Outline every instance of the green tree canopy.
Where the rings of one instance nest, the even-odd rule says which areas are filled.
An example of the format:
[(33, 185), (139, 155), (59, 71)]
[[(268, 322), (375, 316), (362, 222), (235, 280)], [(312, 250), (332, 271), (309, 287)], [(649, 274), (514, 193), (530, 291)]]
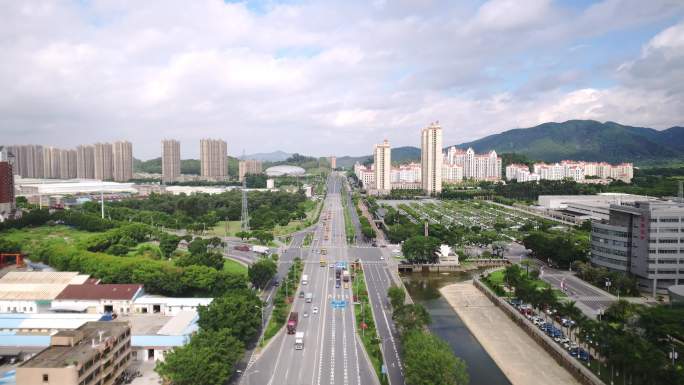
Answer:
[(270, 258), (261, 258), (257, 261), (248, 268), (248, 277), (253, 286), (257, 288), (263, 289), (267, 284), (275, 275), (277, 271), (277, 266), (275, 262)]
[(410, 385), (467, 385), (469, 381), (465, 363), (453, 354), (449, 346), (442, 340), (428, 332), (418, 330), (414, 330), (405, 335), (402, 341), (402, 347), (405, 372), (405, 384)]

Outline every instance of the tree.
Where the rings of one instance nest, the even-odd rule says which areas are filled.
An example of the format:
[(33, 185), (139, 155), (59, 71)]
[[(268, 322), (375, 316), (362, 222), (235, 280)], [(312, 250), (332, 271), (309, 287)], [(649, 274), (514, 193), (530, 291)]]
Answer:
[(413, 330), (421, 330), (432, 322), (430, 315), (422, 305), (418, 304), (409, 304), (400, 307), (394, 311), (393, 316), (392, 316), (401, 334), (404, 334)]
[(230, 329), (221, 329), (216, 331), (212, 330), (201, 330), (193, 337), (187, 345), (175, 348), (167, 354), (164, 361), (158, 361), (155, 370), (162, 377), (177, 385), (221, 385), (225, 384), (233, 372), (235, 364), (242, 356), (244, 349), (244, 344), (233, 336)]
[(182, 267), (195, 265), (211, 267), (217, 270), (222, 270), (225, 262), (222, 255), (218, 253), (214, 252), (204, 252), (202, 253), (198, 253), (186, 254), (176, 259), (175, 260), (175, 264)]
[(178, 245), (180, 241), (179, 237), (175, 235), (164, 234), (160, 237), (159, 246), (160, 250), (165, 258), (169, 258), (174, 251), (176, 250)]
[(19, 243), (9, 240), (0, 238), (0, 252), (3, 253), (20, 253), (21, 251), (21, 246)]
[(413, 330), (402, 339), (402, 348), (405, 372), (405, 384), (410, 385), (468, 385), (469, 379), (465, 363), (459, 358), (454, 355), (450, 347), (442, 340), (428, 332), (417, 330)]
[(235, 233), (235, 236), (239, 237), (242, 240), (248, 239), (252, 237), (252, 234), (248, 231), (240, 231)]
[(232, 335), (245, 343), (249, 342), (255, 338), (259, 330), (261, 322), (261, 310), (263, 305), (261, 301), (252, 291), (244, 290), (236, 290), (228, 295), (216, 298), (207, 306), (200, 306), (198, 310), (199, 317), (198, 324), (200, 328), (208, 330), (219, 330), (225, 328), (230, 328)]
[(392, 307), (395, 311), (403, 306), (404, 306), (406, 293), (403, 288), (396, 286), (392, 285), (388, 290), (388, 295)]
[(248, 277), (253, 286), (262, 290), (275, 275), (277, 271), (277, 265), (272, 259), (268, 258), (261, 258), (257, 261), (248, 268)]
[(273, 241), (274, 237), (272, 232), (258, 230), (252, 232), (252, 236), (256, 238), (261, 244), (267, 244), (271, 241)]
[(437, 259), (437, 254), (436, 254), (440, 244), (439, 240), (433, 237), (427, 237), (420, 235), (418, 236), (414, 236), (403, 242), (402, 251), (409, 261), (413, 263), (434, 263)]

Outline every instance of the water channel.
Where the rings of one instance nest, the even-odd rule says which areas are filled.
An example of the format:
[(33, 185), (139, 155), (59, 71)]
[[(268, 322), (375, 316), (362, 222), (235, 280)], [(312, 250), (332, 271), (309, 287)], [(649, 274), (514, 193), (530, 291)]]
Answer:
[(439, 288), (450, 284), (467, 280), (479, 271), (471, 272), (435, 273), (412, 273), (402, 274), (402, 279), (413, 300), (426, 308), (432, 317), (431, 331), (448, 343), (456, 355), (466, 362), (470, 378), (470, 385), (511, 385), (511, 383), (484, 349), (444, 298), (440, 295)]

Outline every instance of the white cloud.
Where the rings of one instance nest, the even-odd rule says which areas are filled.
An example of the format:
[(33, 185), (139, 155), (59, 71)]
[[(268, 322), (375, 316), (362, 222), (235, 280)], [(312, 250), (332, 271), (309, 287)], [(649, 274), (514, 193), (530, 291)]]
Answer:
[[(648, 2), (641, 12), (630, 7), (631, 0), (610, 0), (578, 11), (544, 0), (521, 3), (505, 0), (493, 0), (483, 4), (450, 1), (342, 2), (328, 0), (290, 4), (271, 4), (260, 13), (251, 12), (244, 3), (226, 3), (220, 0), (123, 2), (102, 0), (90, 3), (8, 2), (0, 6), (7, 22), (0, 25), (0, 87), (0, 142), (31, 142), (69, 146), (101, 140), (132, 139), (136, 156), (144, 158), (159, 156), (159, 140), (168, 136), (181, 139), (183, 156), (197, 156), (200, 137), (221, 137), (228, 140), (230, 153), (282, 150), (316, 154), (369, 154), (372, 143), (387, 138), (395, 145), (418, 145), (418, 130), (430, 121), (441, 120), (447, 143), (458, 143), (510, 128), (530, 126), (549, 120), (588, 118), (659, 127), (682, 123), (681, 80), (682, 34), (680, 24), (658, 34), (644, 48), (641, 56), (619, 67), (616, 85), (605, 88), (576, 82), (590, 78), (581, 70), (552, 67), (522, 82), (517, 79), (529, 60), (563, 62), (569, 49), (587, 44), (587, 38), (681, 15), (682, 7), (668, 0)], [(514, 80), (521, 84), (514, 88), (505, 84)]]

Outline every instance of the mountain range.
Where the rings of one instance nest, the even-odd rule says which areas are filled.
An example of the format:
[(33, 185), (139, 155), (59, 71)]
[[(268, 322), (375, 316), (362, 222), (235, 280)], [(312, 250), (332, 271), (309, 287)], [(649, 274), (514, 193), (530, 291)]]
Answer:
[[(632, 162), (638, 165), (684, 160), (684, 127), (677, 126), (662, 130), (624, 125), (609, 121), (604, 123), (592, 120), (570, 120), (562, 123), (550, 122), (527, 128), (518, 128), (487, 136), (477, 140), (455, 145), (463, 149), (471, 147), (477, 152), (496, 150), (498, 154), (511, 153), (523, 155), (529, 159), (553, 162), (565, 159), (593, 161), (620, 162)], [(404, 163), (420, 160), (420, 149), (412, 146), (392, 148), (392, 163)], [(257, 159), (266, 162), (282, 162), (294, 155), (283, 151), (245, 155), (243, 159)], [(134, 171), (161, 172), (161, 160), (158, 158), (143, 162), (136, 160), (134, 164)], [(372, 162), (372, 154), (363, 156), (338, 156), (337, 167), (352, 167), (355, 162)], [(197, 173), (199, 169), (199, 160), (182, 160), (182, 173)], [(235, 157), (230, 159), (231, 166), (237, 168)]]
[[(571, 120), (560, 123), (551, 122), (528, 128), (518, 128), (487, 136), (477, 140), (455, 145), (463, 149), (471, 147), (477, 152), (485, 152), (493, 150), (500, 154), (511, 153), (523, 155), (530, 159), (551, 162), (559, 161), (564, 159), (614, 162), (631, 162), (638, 164), (664, 162), (684, 159), (684, 127), (676, 126), (663, 130), (623, 125), (613, 122), (600, 122), (592, 120)], [(414, 146), (392, 148), (392, 163), (402, 163), (420, 160), (420, 149)], [(372, 159), (372, 155), (356, 157), (337, 157), (337, 165), (343, 167), (351, 167), (357, 161), (362, 162)]]

